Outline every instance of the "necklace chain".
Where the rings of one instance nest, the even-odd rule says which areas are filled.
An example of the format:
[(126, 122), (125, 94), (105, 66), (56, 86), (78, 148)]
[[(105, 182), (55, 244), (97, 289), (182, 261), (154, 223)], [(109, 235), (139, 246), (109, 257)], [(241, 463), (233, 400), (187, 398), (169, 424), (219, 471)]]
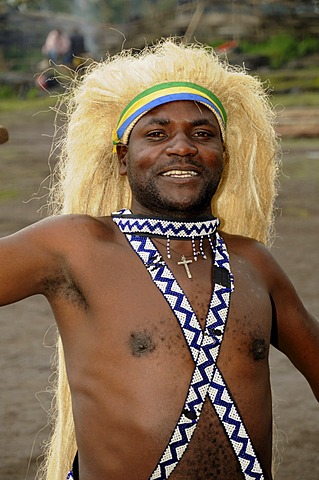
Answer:
[[(192, 260), (190, 256), (187, 256), (178, 252), (174, 248), (169, 247), (169, 252), (167, 252), (167, 256), (170, 260), (171, 256), (171, 251), (173, 251), (180, 256), (180, 261), (176, 261), (178, 266), (184, 266), (187, 277), (191, 280), (192, 276), (190, 269), (190, 264), (194, 262), (192, 261), (197, 261), (199, 257), (200, 259), (199, 254), (205, 260), (207, 260), (207, 255), (206, 257), (205, 251), (208, 247), (208, 246), (204, 248), (202, 244), (200, 244), (200, 251), (196, 250), (196, 246), (192, 242), (193, 251)], [(209, 245), (214, 253), (215, 251), (215, 247), (210, 237), (209, 238)], [(164, 246), (164, 244), (158, 239), (156, 239), (156, 242)], [(167, 241), (166, 249), (168, 250), (168, 243)]]

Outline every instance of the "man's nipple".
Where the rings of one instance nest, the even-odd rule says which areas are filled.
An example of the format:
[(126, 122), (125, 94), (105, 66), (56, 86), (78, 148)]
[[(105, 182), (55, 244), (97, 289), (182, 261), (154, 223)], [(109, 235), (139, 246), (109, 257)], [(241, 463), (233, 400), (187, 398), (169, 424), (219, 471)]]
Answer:
[(150, 335), (146, 332), (131, 332), (129, 340), (130, 349), (133, 355), (133, 356), (140, 357), (153, 352), (155, 350), (156, 346), (153, 340)]

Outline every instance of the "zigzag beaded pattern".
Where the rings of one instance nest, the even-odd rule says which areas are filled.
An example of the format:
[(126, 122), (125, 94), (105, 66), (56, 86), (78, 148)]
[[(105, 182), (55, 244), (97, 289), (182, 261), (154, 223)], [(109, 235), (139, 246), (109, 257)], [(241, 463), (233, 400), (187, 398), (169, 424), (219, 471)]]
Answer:
[[(127, 235), (128, 240), (147, 268), (154, 282), (163, 294), (178, 319), (195, 363), (196, 364), (183, 410), (192, 413), (191, 418), (181, 415), (173, 433), (171, 439), (158, 464), (151, 475), (150, 480), (163, 480), (168, 478), (178, 463), (187, 447), (196, 427), (207, 393), (222, 423), (237, 457), (246, 480), (254, 479), (263, 480), (262, 470), (257, 459), (252, 445), (239, 414), (232, 400), (222, 376), (216, 365), (217, 358), (228, 313), (229, 299), (230, 292), (233, 287), (232, 275), (229, 269), (228, 254), (221, 237), (216, 233), (218, 247), (215, 256), (215, 265), (220, 268), (227, 268), (231, 281), (231, 288), (226, 288), (216, 283), (211, 301), (204, 334), (187, 298), (151, 240), (140, 236)], [(211, 333), (215, 331), (217, 326), (219, 331), (218, 336)]]
[[(176, 284), (178, 291), (174, 287), (174, 277), (164, 263), (159, 261), (158, 257), (155, 253), (155, 263), (157, 268), (154, 268), (154, 263), (149, 263), (150, 258), (146, 259), (148, 269), (155, 283), (164, 294), (171, 307), (178, 317), (183, 330), (188, 336), (188, 343), (192, 349), (194, 344), (193, 358), (196, 359), (196, 366), (193, 373), (187, 397), (183, 407), (185, 414), (181, 416), (174, 430), (171, 440), (158, 464), (150, 478), (154, 480), (167, 478), (176, 466), (187, 447), (195, 430), (211, 380), (215, 366), (221, 342), (220, 336), (224, 329), (229, 303), (227, 298), (223, 303), (224, 310), (217, 308), (216, 314), (214, 304), (219, 304), (215, 297), (216, 291), (221, 290), (216, 296), (223, 295), (229, 296), (230, 290), (216, 284), (215, 292), (212, 296), (204, 335), (186, 297)], [(150, 251), (148, 247), (152, 247), (152, 242), (148, 239), (143, 239), (143, 248), (141, 252), (140, 247), (140, 237), (132, 236), (131, 241), (133, 249), (137, 248), (137, 254)], [(170, 288), (162, 282), (169, 277)], [(189, 330), (188, 325), (193, 321), (196, 328), (194, 333), (194, 325)], [(220, 332), (218, 336), (211, 333), (216, 330)], [(192, 336), (195, 332), (196, 337)]]
[(263, 480), (264, 478), (261, 467), (258, 461), (249, 437), (239, 414), (225, 386), (225, 383), (220, 371), (216, 368), (208, 394), (217, 414), (221, 421), (228, 437), (230, 440), (234, 451), (238, 459), (246, 480)]
[(151, 218), (135, 217), (129, 213), (129, 210), (123, 210), (120, 216), (116, 213), (112, 215), (113, 219), (117, 224), (122, 232), (131, 234), (144, 235), (164, 236), (172, 238), (186, 238), (202, 236), (209, 236), (214, 234), (219, 224), (219, 219), (214, 218), (197, 222), (192, 222), (160, 219), (155, 217)]

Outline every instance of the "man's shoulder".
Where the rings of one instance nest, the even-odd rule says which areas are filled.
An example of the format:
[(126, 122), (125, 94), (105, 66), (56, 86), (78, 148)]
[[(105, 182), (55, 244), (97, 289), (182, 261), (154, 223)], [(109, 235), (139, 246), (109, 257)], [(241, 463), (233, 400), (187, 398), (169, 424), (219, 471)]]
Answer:
[(84, 214), (63, 214), (59, 215), (48, 217), (28, 227), (36, 235), (42, 235), (51, 238), (54, 242), (59, 240), (62, 241), (64, 240), (69, 241), (71, 240), (78, 241), (87, 237), (105, 238), (103, 240), (110, 240), (114, 235), (114, 225), (111, 217), (95, 217)]
[(257, 269), (264, 268), (264, 264), (270, 261), (274, 260), (269, 250), (265, 245), (258, 241), (253, 238), (221, 232), (220, 233), (224, 240), (230, 255), (236, 256), (241, 258), (250, 263), (255, 265)]
[(250, 237), (240, 235), (232, 234), (221, 231), (220, 234), (224, 240), (229, 250), (229, 251), (233, 251), (239, 253), (248, 253), (252, 251), (268, 252), (269, 250), (263, 244), (256, 240)]
[(258, 241), (249, 237), (221, 233), (222, 238), (223, 237), (230, 255), (230, 259), (236, 259), (240, 261), (241, 265), (246, 264), (253, 268), (265, 281), (269, 286), (281, 283), (286, 277), (282, 269), (266, 246)]

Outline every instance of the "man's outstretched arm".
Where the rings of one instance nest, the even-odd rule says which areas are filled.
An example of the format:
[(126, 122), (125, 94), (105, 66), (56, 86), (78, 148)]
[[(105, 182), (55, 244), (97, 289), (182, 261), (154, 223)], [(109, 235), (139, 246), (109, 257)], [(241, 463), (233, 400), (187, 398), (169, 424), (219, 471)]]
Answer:
[(277, 348), (287, 356), (295, 366), (305, 377), (309, 383), (318, 401), (319, 401), (319, 322), (307, 311), (297, 293), (291, 281), (271, 255), (267, 252), (262, 254), (262, 262), (260, 266), (268, 284), (273, 306), (273, 314), (275, 322), (277, 326)]
[(35, 294), (44, 293), (43, 287), (45, 279), (49, 276), (54, 276), (61, 267), (62, 260), (59, 254), (59, 245), (61, 242), (60, 221), (55, 219), (46, 219), (28, 227), (14, 234), (0, 239), (0, 305), (3, 306), (20, 300)]

